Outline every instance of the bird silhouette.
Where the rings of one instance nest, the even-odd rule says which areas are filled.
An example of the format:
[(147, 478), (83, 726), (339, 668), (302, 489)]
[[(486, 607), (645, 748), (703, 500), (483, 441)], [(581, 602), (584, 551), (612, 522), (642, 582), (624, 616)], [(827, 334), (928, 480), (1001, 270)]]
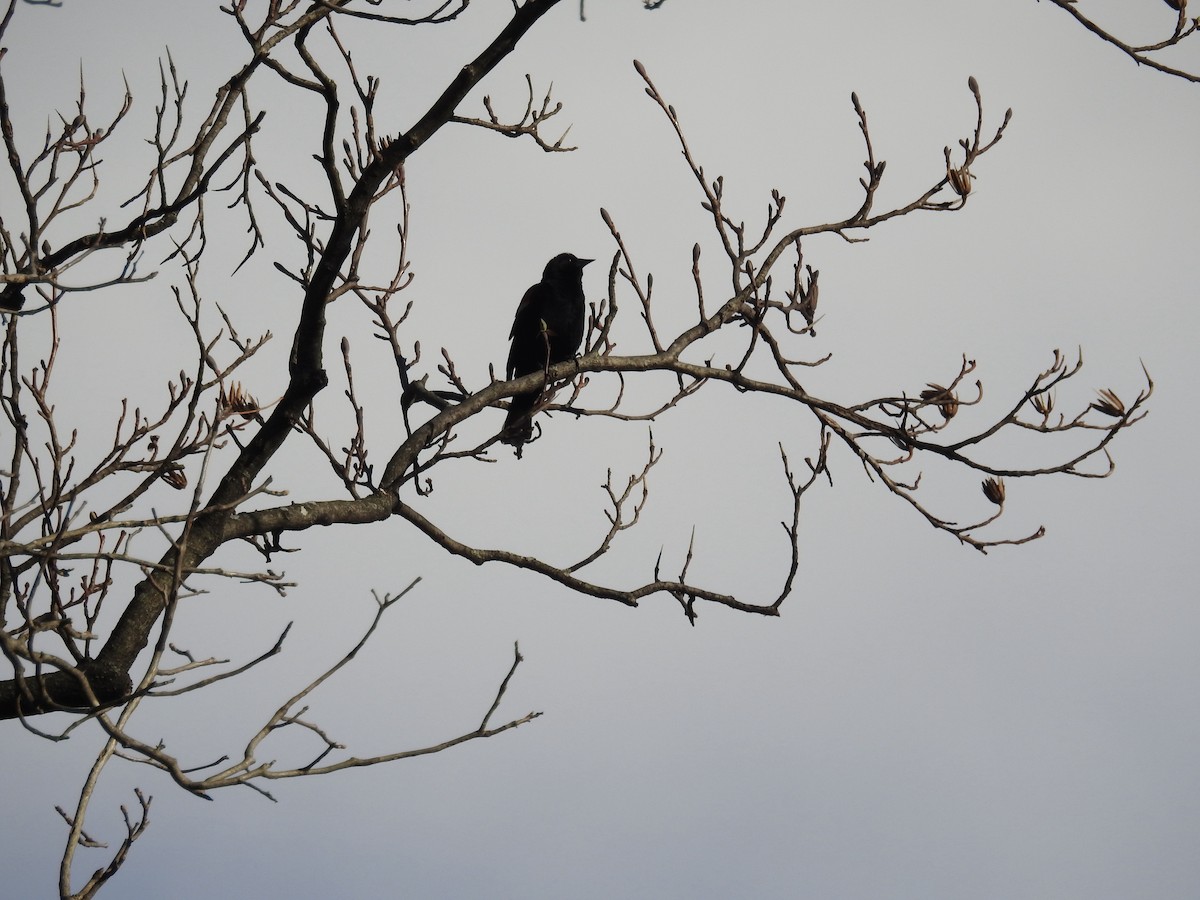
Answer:
[[(579, 258), (569, 253), (561, 253), (546, 264), (541, 280), (526, 291), (517, 309), (510, 335), (511, 345), (507, 363), (507, 378), (511, 379), (544, 370), (553, 364), (573, 358), (582, 342), (586, 320), (585, 300), (582, 285), (582, 271), (592, 260)], [(515, 395), (511, 400), (505, 423), (500, 435), (501, 441), (517, 448), (518, 456), (523, 445), (532, 438), (532, 414), (542, 393), (542, 388)]]
[(15, 312), (21, 310), (24, 305), (25, 301), (23, 294), (23, 284), (9, 282), (0, 293), (0, 311), (9, 312)]

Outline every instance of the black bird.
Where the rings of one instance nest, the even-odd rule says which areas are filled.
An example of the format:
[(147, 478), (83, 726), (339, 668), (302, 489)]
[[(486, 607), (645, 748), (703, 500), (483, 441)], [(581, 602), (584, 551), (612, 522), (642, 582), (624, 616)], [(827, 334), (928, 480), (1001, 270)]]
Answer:
[(0, 311), (9, 312), (15, 312), (20, 310), (24, 306), (25, 300), (22, 292), (24, 285), (17, 283), (8, 283), (0, 294)]
[[(582, 342), (586, 321), (585, 299), (582, 284), (582, 269), (593, 260), (579, 258), (569, 253), (561, 253), (546, 264), (541, 281), (527, 290), (518, 306), (510, 334), (511, 346), (507, 363), (507, 378), (511, 379), (543, 370), (550, 365), (573, 358)], [(506, 421), (500, 436), (503, 442), (519, 449), (532, 437), (531, 415), (541, 395), (540, 388), (511, 397)]]

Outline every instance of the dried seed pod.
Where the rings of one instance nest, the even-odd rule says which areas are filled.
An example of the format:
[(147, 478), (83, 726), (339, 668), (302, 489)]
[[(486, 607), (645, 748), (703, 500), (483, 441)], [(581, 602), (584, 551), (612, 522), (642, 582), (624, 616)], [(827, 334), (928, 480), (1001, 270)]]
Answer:
[(1042, 392), (1031, 397), (1031, 402), (1037, 412), (1043, 416), (1048, 416), (1054, 408), (1054, 399), (1053, 394), (1046, 392)]
[(965, 165), (957, 168), (953, 167), (947, 167), (947, 179), (953, 191), (961, 197), (965, 197), (972, 191), (972, 186), (971, 182), (974, 177), (969, 171), (968, 167)]
[(1116, 418), (1124, 416), (1126, 411), (1123, 403), (1117, 395), (1112, 391), (1108, 389), (1103, 389), (1098, 392), (1099, 396), (1099, 400), (1092, 403), (1089, 408), (1095, 409), (1104, 414)]
[(232, 382), (227, 393), (223, 387), (220, 398), (220, 404), (223, 411), (240, 415), (244, 419), (251, 419), (260, 409), (258, 402), (252, 395), (245, 391), (240, 382)]
[(938, 406), (942, 417), (948, 421), (955, 416), (959, 408), (959, 402), (955, 394), (943, 386), (930, 382), (927, 389), (920, 392), (921, 399), (928, 403)]
[(808, 325), (813, 325), (819, 294), (819, 288), (818, 281), (819, 271), (808, 266), (809, 279), (808, 288), (801, 290), (800, 311)]
[(174, 464), (162, 472), (161, 479), (178, 491), (187, 487), (188, 483), (187, 476), (181, 464)]
[(982, 489), (985, 496), (989, 501), (998, 506), (1003, 505), (1005, 498), (1005, 488), (1003, 479), (994, 477), (990, 477), (982, 483)]

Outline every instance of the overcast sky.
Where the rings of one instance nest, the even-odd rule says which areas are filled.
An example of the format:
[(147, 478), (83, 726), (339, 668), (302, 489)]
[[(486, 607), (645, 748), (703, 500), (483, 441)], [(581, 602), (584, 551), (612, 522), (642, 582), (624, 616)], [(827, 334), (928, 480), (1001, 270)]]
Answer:
[[(546, 714), (514, 732), (412, 762), (272, 785), (277, 805), (246, 789), (195, 800), (149, 769), (120, 763), (107, 770), (88, 831), (114, 842), (134, 784), (153, 794), (152, 825), (107, 893), (111, 897), (863, 898), (1104, 900), (1195, 897), (1200, 880), (1200, 743), (1195, 446), (1200, 87), (1139, 68), (1046, 2), (834, 2), (674, 0), (652, 13), (633, 0), (590, 0), (583, 24), (572, 1), (552, 11), (462, 110), (476, 116), (485, 92), (501, 113), (524, 106), (524, 74), (553, 89), (577, 152), (547, 157), (531, 143), (448, 127), (408, 164), (414, 323), (430, 372), (443, 345), (473, 385), (502, 363), (515, 302), (557, 251), (610, 260), (614, 247), (598, 211), (608, 208), (669, 314), (692, 315), (691, 244), (703, 243), (715, 293), (724, 282), (694, 183), (630, 61), (640, 59), (674, 107), (706, 172), (724, 175), (731, 212), (757, 222), (774, 187), (787, 195), (791, 226), (837, 220), (858, 206), (862, 153), (850, 92), (858, 92), (887, 172), (877, 205), (906, 202), (942, 175), (942, 156), (975, 122), (967, 76), (977, 77), (992, 127), (1013, 107), (1007, 137), (975, 167), (975, 191), (963, 213), (909, 216), (872, 231), (869, 243), (812, 240), (805, 255), (821, 273), (821, 324), (810, 354), (835, 356), (812, 377), (829, 398), (847, 404), (952, 378), (963, 355), (978, 360), (986, 402), (962, 414), (977, 424), (1009, 406), (1058, 349), (1084, 352), (1086, 368), (1058, 400), (1080, 408), (1102, 387), (1133, 398), (1147, 367), (1157, 384), (1150, 417), (1116, 441), (1113, 477), (1009, 482), (1008, 526), (1014, 535), (1046, 525), (1045, 539), (981, 555), (927, 526), (840, 452), (830, 460), (835, 485), (813, 490), (804, 506), (798, 587), (777, 620), (703, 606), (693, 629), (670, 598), (650, 598), (637, 610), (579, 596), (534, 577), (453, 559), (401, 522), (302, 534), (283, 563), (298, 586), (284, 598), (229, 584), (182, 609), (177, 633), (197, 656), (252, 657), (294, 619), (286, 654), (245, 679), (182, 703), (144, 704), (134, 725), (194, 766), (240, 749), (265, 714), (354, 643), (374, 611), (370, 590), (393, 591), (422, 576), (353, 667), (312, 697), (310, 716), (359, 756), (439, 742), (478, 724), (519, 640), (525, 658), (500, 715)], [(654, 427), (663, 456), (642, 527), (620, 540), (604, 574), (626, 587), (647, 580), (661, 547), (666, 572), (680, 564), (695, 526), (696, 577), (757, 603), (775, 597), (787, 566), (779, 440), (796, 460), (814, 452), (812, 431), (774, 406), (719, 391)], [(212, 3), (65, 0), (60, 8), (19, 4), (3, 62), (19, 140), (36, 145), (50, 110), (72, 108), (81, 59), (92, 104), (110, 112), (119, 102), (122, 70), (135, 91), (134, 121), (148, 123), (156, 100), (158, 58), (168, 46), (199, 111), (244, 57), (234, 24)], [(646, 430), (556, 416), (523, 459), (445, 468), (423, 511), (463, 540), (573, 562), (602, 534), (604, 471), (628, 475), (646, 454)], [(63, 305), (62, 410), (79, 415), (84, 439), (106, 440), (121, 395), (158, 398), (186, 346), (163, 274), (161, 283), (128, 299), (86, 295)], [(0, 749), (0, 863), (7, 897), (50, 896), (65, 830), (53, 806), (71, 807), (102, 736), (93, 728), (53, 745), (9, 722)], [(432, 30), (349, 29), (359, 70), (380, 75), (380, 127), (401, 132), (502, 24), (511, 4), (479, 2), (456, 23)], [(206, 283), (248, 332), (275, 332), (253, 390), (262, 399), (280, 392), (296, 299), (266, 260), (237, 280), (210, 262)], [(312, 119), (264, 74), (251, 99), (269, 112), (256, 156), (270, 176), (316, 185)], [(1165, 37), (1174, 14), (1158, 0), (1079, 2), (1136, 43)], [(395, 392), (382, 356), (361, 376), (384, 460)], [(929, 486), (955, 517), (987, 515), (976, 477)], [(275, 471), (296, 498), (337, 494), (308, 486), (315, 457), (295, 454)], [(364, 318), (333, 310), (328, 349), (345, 333), (364, 358), (376, 349)], [(78, 878), (107, 861), (102, 851), (81, 851)], [(604, 295), (601, 262), (584, 279), (590, 299)], [(112, 148), (104, 165), (120, 179), (123, 160)], [(1200, 70), (1197, 48), (1177, 60)], [(128, 158), (143, 153), (131, 126)]]

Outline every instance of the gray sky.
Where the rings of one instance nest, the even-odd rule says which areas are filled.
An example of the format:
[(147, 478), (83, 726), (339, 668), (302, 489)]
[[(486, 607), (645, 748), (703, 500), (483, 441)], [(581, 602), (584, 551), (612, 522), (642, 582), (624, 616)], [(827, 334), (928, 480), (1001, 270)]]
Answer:
[[(1200, 785), (1194, 504), (1196, 278), (1200, 88), (1137, 67), (1046, 3), (728, 3), (678, 0), (647, 14), (634, 2), (589, 2), (586, 23), (564, 2), (484, 84), (500, 112), (523, 107), (524, 73), (563, 102), (576, 153), (546, 157), (531, 144), (449, 127), (409, 163), (415, 328), (430, 366), (442, 345), (475, 385), (502, 363), (514, 304), (554, 252), (612, 258), (599, 207), (611, 211), (643, 271), (653, 271), (665, 318), (691, 316), (690, 246), (703, 243), (715, 293), (723, 281), (696, 187), (630, 63), (639, 58), (675, 108), (706, 172), (725, 175), (730, 210), (755, 222), (779, 187), (794, 225), (835, 220), (858, 206), (862, 153), (850, 91), (867, 107), (877, 155), (889, 162), (878, 205), (907, 201), (941, 176), (943, 151), (974, 125), (967, 76), (979, 79), (988, 123), (1015, 109), (1007, 137), (977, 165), (975, 194), (961, 214), (909, 216), (873, 231), (867, 244), (814, 240), (804, 249), (821, 274), (821, 324), (811, 354), (835, 353), (812, 383), (842, 403), (952, 378), (962, 354), (978, 360), (987, 395), (970, 422), (1007, 408), (1058, 349), (1083, 348), (1087, 366), (1059, 403), (1082, 407), (1103, 387), (1133, 398), (1145, 363), (1157, 385), (1150, 418), (1117, 439), (1111, 479), (1009, 482), (1009, 529), (1048, 528), (1044, 540), (982, 556), (928, 527), (840, 453), (831, 460), (835, 486), (812, 491), (804, 507), (799, 585), (777, 621), (705, 606), (692, 629), (668, 597), (634, 610), (578, 596), (529, 576), (454, 560), (400, 522), (300, 535), (287, 572), (301, 584), (285, 598), (228, 586), (188, 605), (178, 626), (196, 655), (246, 657), (267, 648), (286, 621), (296, 621), (286, 654), (251, 677), (179, 704), (143, 705), (139, 732), (198, 764), (239, 749), (267, 712), (351, 645), (374, 611), (369, 590), (396, 591), (420, 574), (424, 582), (392, 612), (355, 666), (312, 698), (312, 716), (359, 756), (439, 741), (477, 725), (519, 639), (525, 659), (500, 712), (546, 714), (518, 731), (416, 761), (275, 786), (276, 805), (247, 790), (196, 801), (147, 769), (124, 764), (107, 771), (89, 831), (114, 841), (133, 784), (153, 793), (152, 826), (109, 891), (111, 897), (866, 898), (1190, 898), (1200, 882)], [(787, 560), (778, 521), (789, 513), (776, 442), (798, 460), (815, 449), (806, 423), (718, 391), (654, 427), (663, 450), (643, 528), (624, 537), (603, 572), (623, 585), (645, 580), (661, 547), (666, 572), (680, 563), (695, 524), (698, 577), (757, 602), (777, 594)], [(64, 2), (63, 8), (19, 7), (4, 62), (18, 128), (34, 143), (50, 109), (69, 109), (82, 58), (92, 104), (112, 110), (125, 71), (144, 123), (153, 111), (158, 54), (168, 46), (200, 109), (242, 56), (231, 21), (210, 4)], [(631, 473), (645, 455), (645, 430), (556, 417), (524, 459), (446, 468), (423, 511), (464, 540), (572, 561), (603, 533), (603, 475)], [(65, 361), (113, 390), (61, 396), (95, 440), (105, 440), (121, 394), (158, 398), (182, 340), (164, 281), (125, 300), (80, 299), (64, 318)], [(11, 896), (48, 896), (65, 830), (52, 807), (72, 804), (100, 734), (89, 730), (54, 746), (10, 725), (0, 749), (0, 792), (6, 811), (0, 860)], [(509, 3), (481, 4), (453, 26), (407, 33), (379, 29), (354, 35), (359, 70), (381, 75), (380, 124), (401, 131), (504, 20)], [(207, 283), (248, 331), (275, 331), (253, 392), (277, 396), (295, 303), (266, 259), (236, 281), (210, 263)], [(271, 108), (275, 84), (250, 95), (269, 112), (258, 156), (273, 178), (316, 179), (303, 107)], [(387, 456), (394, 395), (363, 318), (351, 309), (333, 311), (330, 348), (344, 332), (362, 357), (377, 459)], [(1173, 15), (1162, 3), (1089, 0), (1087, 8), (1140, 42), (1164, 35)], [(931, 470), (929, 490), (963, 518), (986, 511), (975, 480)], [(299, 500), (305, 494), (313, 459), (297, 453), (278, 471)], [(602, 296), (603, 273), (588, 270), (588, 296)], [(83, 856), (81, 876), (108, 858)]]

